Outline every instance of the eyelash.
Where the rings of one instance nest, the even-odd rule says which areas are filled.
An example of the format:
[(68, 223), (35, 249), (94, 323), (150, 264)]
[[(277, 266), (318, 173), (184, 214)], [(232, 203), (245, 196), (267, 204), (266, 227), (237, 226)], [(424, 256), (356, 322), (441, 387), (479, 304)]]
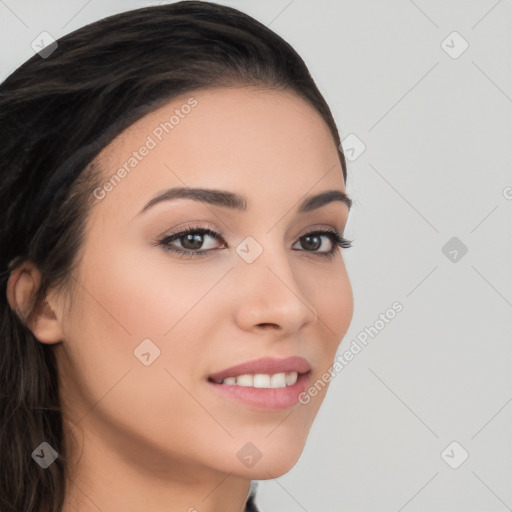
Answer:
[[(197, 227), (191, 226), (181, 231), (164, 237), (156, 241), (156, 246), (162, 246), (164, 250), (179, 254), (181, 256), (189, 255), (191, 257), (201, 257), (210, 252), (219, 249), (197, 250), (199, 251), (184, 250), (170, 246), (170, 243), (191, 234), (209, 235), (217, 241), (222, 240), (222, 237), (216, 232), (208, 228)], [(318, 229), (302, 235), (299, 240), (308, 236), (321, 235), (329, 237), (333, 246), (328, 252), (304, 251), (312, 253), (324, 258), (332, 258), (338, 247), (347, 249), (352, 247), (352, 241), (347, 240), (334, 230), (324, 229)]]

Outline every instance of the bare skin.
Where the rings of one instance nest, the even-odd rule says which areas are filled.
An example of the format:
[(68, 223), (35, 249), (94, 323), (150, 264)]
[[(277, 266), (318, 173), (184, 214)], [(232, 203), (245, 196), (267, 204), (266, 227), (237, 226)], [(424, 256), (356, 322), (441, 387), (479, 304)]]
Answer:
[[(323, 256), (334, 244), (324, 235), (320, 249), (312, 250), (300, 240), (315, 229), (332, 229), (342, 234), (348, 219), (348, 206), (337, 200), (309, 212), (296, 213), (297, 205), (308, 196), (328, 190), (346, 191), (334, 141), (325, 122), (311, 106), (293, 93), (243, 88), (223, 88), (185, 94), (139, 120), (104, 149), (96, 160), (103, 168), (105, 183), (152, 136), (156, 144), (115, 186), (103, 188), (89, 218), (72, 300), (68, 303), (58, 289), (48, 294), (48, 303), (33, 313), (29, 325), (39, 342), (54, 344), (58, 363), (67, 444), (72, 462), (64, 512), (84, 511), (243, 512), (251, 479), (263, 480), (283, 475), (295, 465), (304, 447), (310, 427), (325, 396), (327, 385), (307, 403), (271, 412), (243, 405), (212, 391), (207, 376), (225, 368), (260, 357), (303, 356), (311, 365), (310, 383), (316, 382), (332, 364), (338, 347), (353, 317), (353, 295), (340, 248), (329, 258)], [(179, 186), (228, 190), (246, 196), (247, 210), (241, 211), (184, 198), (159, 203), (140, 213), (146, 203), (166, 189)], [(212, 250), (201, 257), (180, 256), (153, 242), (191, 225), (210, 228), (221, 236), (219, 242), (207, 234), (199, 251)], [(11, 306), (23, 310), (41, 280), (38, 270), (28, 262), (12, 273), (7, 292)], [(153, 131), (193, 96), (197, 103), (160, 141)], [(243, 260), (235, 248), (250, 235), (264, 251), (250, 264)], [(133, 353), (145, 338), (160, 349), (160, 355), (147, 367)], [(263, 455), (253, 467), (247, 467), (236, 454), (250, 441)], [(171, 242), (174, 248), (186, 250), (184, 238)]]

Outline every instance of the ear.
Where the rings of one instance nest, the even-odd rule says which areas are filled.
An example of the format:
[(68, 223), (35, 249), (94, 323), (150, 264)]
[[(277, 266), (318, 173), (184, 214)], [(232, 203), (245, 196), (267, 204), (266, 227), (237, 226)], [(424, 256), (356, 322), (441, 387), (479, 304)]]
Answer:
[(7, 285), (7, 298), (11, 307), (32, 332), (37, 339), (44, 343), (51, 344), (56, 343), (62, 340), (62, 331), (58, 318), (47, 299), (39, 304), (34, 304), (36, 293), (41, 283), (41, 274), (37, 267), (30, 261), (27, 261), (22, 263), (11, 272)]

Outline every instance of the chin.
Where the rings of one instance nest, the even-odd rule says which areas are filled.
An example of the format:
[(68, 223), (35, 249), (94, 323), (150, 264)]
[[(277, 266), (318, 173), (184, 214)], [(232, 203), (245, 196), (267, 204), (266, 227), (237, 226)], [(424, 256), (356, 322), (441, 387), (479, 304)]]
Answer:
[(279, 477), (290, 471), (298, 462), (305, 446), (306, 438), (303, 433), (288, 431), (286, 436), (275, 433), (265, 438), (269, 434), (267, 429), (265, 435), (250, 437), (248, 441), (240, 442), (240, 438), (232, 445), (235, 449), (235, 458), (229, 457), (223, 465), (222, 471), (234, 473), (241, 477), (257, 480), (265, 480)]
[(277, 454), (264, 463), (262, 459), (253, 469), (251, 473), (251, 478), (257, 480), (264, 480), (277, 478), (287, 473), (296, 465), (299, 460), (302, 450), (298, 453), (293, 453)]

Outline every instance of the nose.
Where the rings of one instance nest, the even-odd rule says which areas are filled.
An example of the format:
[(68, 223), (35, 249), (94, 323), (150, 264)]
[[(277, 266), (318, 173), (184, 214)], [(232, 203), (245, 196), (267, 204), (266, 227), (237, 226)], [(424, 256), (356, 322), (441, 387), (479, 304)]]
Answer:
[(241, 259), (237, 260), (233, 272), (233, 277), (236, 281), (236, 291), (234, 295), (235, 321), (241, 329), (249, 331), (254, 330), (265, 330), (269, 329), (281, 331), (279, 336), (285, 336), (297, 331), (309, 324), (313, 324), (318, 318), (317, 310), (308, 298), (306, 279), (302, 278), (292, 266), (288, 254), (283, 247), (275, 250), (265, 249), (251, 264)]

